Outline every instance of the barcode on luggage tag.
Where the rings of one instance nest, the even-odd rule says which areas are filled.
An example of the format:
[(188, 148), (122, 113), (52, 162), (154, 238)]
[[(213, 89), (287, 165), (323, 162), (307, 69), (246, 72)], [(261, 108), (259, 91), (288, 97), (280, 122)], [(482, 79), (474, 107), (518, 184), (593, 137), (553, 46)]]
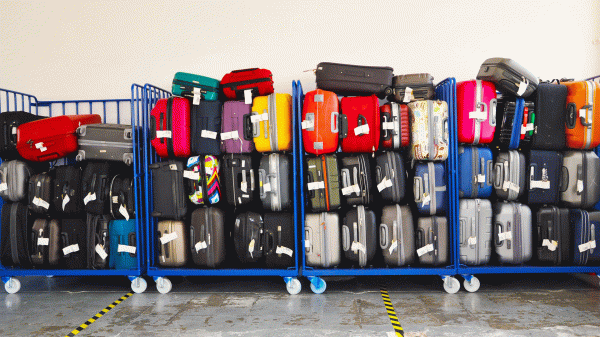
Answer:
[(200, 88), (194, 88), (193, 91), (193, 96), (194, 94), (193, 101), (193, 105), (198, 105), (200, 104), (201, 96), (201, 92)]
[(6, 191), (8, 189), (7, 184), (8, 183), (0, 183), (0, 191)]
[(178, 236), (176, 232), (174, 232), (172, 233), (166, 234), (161, 236), (160, 240), (163, 245), (172, 241), (178, 238)]
[(468, 240), (468, 245), (476, 245), (477, 243), (477, 238), (475, 237), (469, 237)]
[(47, 210), (48, 208), (49, 210), (49, 203), (44, 200), (43, 200), (38, 197), (34, 197), (32, 201), (33, 204), (37, 206), (41, 207)]
[(536, 188), (541, 189), (550, 189), (550, 181), (542, 181), (532, 180), (534, 181), (530, 181), (530, 188), (532, 189)]
[(355, 135), (358, 136), (362, 135), (369, 134), (370, 131), (368, 123), (355, 128), (354, 131)]
[(397, 240), (392, 240), (392, 242), (389, 248), (389, 254), (392, 254), (395, 249), (397, 248), (398, 244)]
[(119, 244), (117, 248), (117, 252), (123, 252), (132, 254), (136, 254), (136, 247), (132, 246)]
[(129, 221), (130, 217), (129, 218), (129, 214), (127, 210), (123, 204), (121, 204), (119, 208), (119, 212), (125, 219), (125, 220)]
[(94, 193), (89, 192), (87, 196), (84, 199), (84, 205), (86, 205), (91, 201), (97, 200), (96, 199), (96, 195), (95, 191)]
[(201, 137), (204, 138), (212, 139), (216, 139), (217, 135), (217, 132), (208, 130), (202, 130), (201, 133)]
[(307, 184), (307, 186), (309, 191), (312, 190), (324, 189), (325, 188), (324, 181), (320, 181), (318, 182), (312, 182)]
[(78, 252), (79, 250), (79, 246), (78, 244), (74, 244), (63, 248), (63, 255), (65, 255), (65, 256), (75, 252)]
[(290, 257), (294, 256), (293, 255), (293, 250), (289, 248), (282, 246), (277, 246), (276, 250), (276, 254), (284, 254), (289, 256)]
[(156, 131), (156, 138), (172, 138), (172, 131), (170, 130), (160, 130)]
[(391, 180), (390, 180), (386, 177), (384, 177), (384, 178), (377, 186), (379, 192), (380, 192), (385, 189), (389, 187), (392, 187), (393, 184)]
[(98, 243), (95, 247), (95, 252), (99, 255), (102, 260), (107, 260), (105, 259), (109, 256), (108, 255), (105, 251), (103, 246), (99, 244)]
[(183, 177), (191, 180), (195, 180), (196, 181), (200, 179), (200, 172), (188, 171), (187, 170), (183, 172)]
[(244, 94), (245, 104), (249, 105), (252, 104), (252, 90), (250, 89), (246, 89), (245, 91), (244, 89)]
[(498, 235), (499, 241), (510, 240), (512, 240), (512, 231), (508, 231), (506, 232), (498, 233)]
[(351, 246), (351, 251), (355, 252), (360, 251), (366, 254), (366, 247), (360, 242), (353, 241), (353, 242)]
[(584, 185), (582, 180), (578, 180), (577, 183), (577, 192), (579, 193), (583, 192), (584, 188)]
[(414, 97), (412, 88), (408, 87), (406, 87), (405, 92), (403, 99), (403, 102), (406, 103), (410, 102)]
[(580, 253), (584, 252), (588, 250), (594, 249), (596, 248), (596, 244), (595, 240), (593, 240), (586, 243), (582, 244), (578, 246)]
[(434, 247), (433, 244), (428, 244), (424, 246), (418, 249), (417, 248), (417, 253), (419, 257), (420, 257), (430, 252), (434, 251)]
[(224, 133), (221, 133), (221, 140), (238, 139), (239, 139), (239, 134), (237, 130), (233, 131), (227, 132)]
[(550, 241), (549, 239), (543, 239), (542, 247), (546, 247), (551, 251), (555, 251), (557, 247), (558, 243), (558, 242), (554, 240)]
[(528, 84), (529, 84), (527, 79), (524, 79), (526, 80), (520, 82), (518, 85), (519, 88), (517, 92), (517, 96), (522, 96), (525, 92), (527, 90)]
[(309, 129), (314, 127), (314, 122), (311, 120), (305, 120), (301, 122), (302, 127), (303, 131), (305, 129)]
[(70, 197), (67, 195), (66, 194), (63, 198), (62, 205), (63, 212), (64, 211), (66, 206), (69, 202), (70, 201)]
[(37, 244), (39, 246), (48, 246), (49, 244), (49, 238), (38, 237)]
[(206, 241), (200, 241), (195, 244), (195, 249), (197, 253), (200, 250), (205, 249), (207, 248), (207, 244)]

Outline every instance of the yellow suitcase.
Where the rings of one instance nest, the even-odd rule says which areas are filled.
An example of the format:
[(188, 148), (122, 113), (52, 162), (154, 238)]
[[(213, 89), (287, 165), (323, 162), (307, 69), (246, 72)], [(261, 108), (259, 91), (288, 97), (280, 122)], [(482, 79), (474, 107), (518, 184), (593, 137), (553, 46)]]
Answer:
[(255, 98), (253, 102), (251, 119), (253, 127), (253, 137), (256, 150), (260, 152), (291, 151), (292, 145), (292, 97), (288, 94), (274, 93), (267, 96), (259, 96)]

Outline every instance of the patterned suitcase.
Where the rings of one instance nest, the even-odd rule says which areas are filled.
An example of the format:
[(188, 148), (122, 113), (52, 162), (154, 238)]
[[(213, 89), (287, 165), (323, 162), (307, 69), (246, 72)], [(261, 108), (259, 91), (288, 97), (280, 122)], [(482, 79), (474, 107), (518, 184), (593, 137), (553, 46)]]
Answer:
[(496, 124), (496, 113), (497, 107), (496, 90), (495, 85), (491, 82), (476, 80), (464, 81), (457, 84), (457, 108), (458, 142), (477, 145), (491, 143), (494, 135)]
[(429, 215), (444, 214), (448, 201), (448, 192), (444, 164), (440, 163), (426, 162), (428, 163), (420, 163), (416, 164), (413, 188), (414, 196), (418, 211), (422, 214)]
[(379, 227), (379, 233), (380, 245), (386, 265), (391, 266), (402, 266), (412, 264), (415, 258), (415, 240), (414, 227), (412, 213), (409, 206), (401, 206), (397, 204), (396, 205), (384, 206), (382, 210), (382, 214), (381, 223)]
[(530, 208), (526, 205), (513, 202), (499, 202), (495, 205), (494, 214), (494, 233), (495, 249), (499, 262), (510, 264), (521, 264), (531, 260), (533, 251), (532, 246), (532, 216)]
[(600, 143), (600, 131), (597, 130), (600, 128), (600, 83), (592, 81), (582, 81), (578, 82), (563, 82), (568, 91), (566, 100), (567, 104), (566, 125), (566, 144), (568, 148), (588, 150), (597, 147)]
[(383, 200), (398, 204), (404, 197), (405, 193), (406, 182), (405, 182), (407, 173), (404, 168), (404, 162), (402, 156), (396, 152), (385, 152), (376, 158), (376, 180), (377, 188)]
[(460, 245), (459, 252), (461, 264), (470, 265), (478, 265), (487, 264), (490, 260), (492, 249), (492, 206), (490, 201), (485, 199), (464, 199), (460, 201), (460, 217), (459, 221), (460, 231)]
[(381, 132), (381, 142), (380, 147), (384, 149), (392, 149), (396, 150), (402, 147), (407, 147), (410, 143), (410, 139), (409, 110), (407, 105), (392, 102), (384, 104), (380, 108)]
[(344, 157), (341, 159), (342, 163), (342, 167), (340, 171), (340, 176), (342, 184), (341, 191), (348, 205), (370, 204), (373, 199), (372, 192), (371, 194), (372, 182), (371, 171), (368, 156), (365, 154), (351, 157)]
[(568, 207), (585, 209), (590, 208), (600, 201), (600, 160), (594, 151), (568, 151), (564, 153), (562, 172), (562, 180), (560, 184), (560, 198), (563, 204)]
[(251, 115), (251, 106), (242, 101), (228, 101), (223, 104), (223, 110), (221, 126), (221, 150), (226, 153), (248, 153), (254, 150), (253, 134), (252, 123), (250, 119)]
[(554, 204), (559, 202), (559, 189), (561, 170), (563, 166), (563, 156), (560, 152), (539, 150), (531, 150), (529, 154), (529, 164), (527, 172), (527, 204)]
[(488, 198), (492, 195), (493, 175), (493, 163), (492, 152), (489, 148), (481, 147), (461, 146), (458, 151), (459, 175), (459, 198)]
[(337, 95), (332, 92), (318, 89), (305, 94), (302, 116), (302, 135), (305, 152), (317, 155), (335, 152), (338, 148), (339, 136), (339, 101)]
[(341, 261), (341, 232), (340, 228), (339, 215), (333, 212), (322, 212), (324, 213), (308, 214), (305, 215), (304, 236), (306, 266), (314, 267), (331, 268), (337, 266)]
[(380, 139), (380, 126), (379, 99), (374, 95), (366, 97), (345, 97), (341, 99), (340, 132), (342, 152), (350, 153), (361, 152), (366, 152), (371, 153), (378, 150)]
[(189, 199), (192, 203), (197, 205), (208, 204), (215, 204), (219, 202), (221, 195), (219, 162), (216, 156), (210, 155), (204, 156), (197, 156), (189, 158), (187, 164), (187, 168), (183, 173), (186, 183), (187, 194)]
[(151, 143), (157, 155), (164, 158), (183, 157), (189, 157), (191, 152), (190, 145), (191, 141), (190, 130), (191, 121), (190, 120), (190, 104), (187, 99), (180, 97), (171, 97), (167, 99), (159, 99), (151, 112), (150, 123), (151, 136), (150, 134)]
[(449, 246), (450, 248), (449, 232), (447, 218), (443, 217), (432, 216), (419, 218), (416, 231), (416, 251), (420, 264), (438, 266), (447, 264), (449, 261)]
[(525, 189), (525, 181), (526, 169), (525, 156), (521, 153), (515, 150), (511, 150), (507, 152), (500, 152), (497, 157), (494, 166), (494, 188), (498, 197), (507, 200), (515, 200), (521, 196)]
[(533, 93), (537, 88), (539, 82), (537, 77), (513, 60), (506, 58), (489, 58), (482, 63), (476, 78), (479, 80), (485, 80), (495, 83), (497, 89), (502, 92), (523, 97), (527, 97)]
[(266, 152), (289, 151), (292, 149), (292, 97), (288, 94), (273, 93), (267, 96), (261, 96), (254, 98), (252, 109), (251, 121), (253, 125), (253, 138), (256, 150), (260, 152)]
[(425, 160), (442, 161), (448, 159), (448, 143), (449, 139), (448, 128), (448, 104), (444, 101), (436, 101), (429, 100), (425, 101), (418, 101), (409, 103), (408, 106), (411, 113), (411, 144), (410, 153), (412, 158), (416, 160)]
[(313, 212), (328, 211), (339, 208), (341, 204), (338, 163), (335, 155), (325, 155), (315, 158), (308, 158), (307, 163), (308, 168), (307, 173), (307, 184), (309, 203), (310, 207)]

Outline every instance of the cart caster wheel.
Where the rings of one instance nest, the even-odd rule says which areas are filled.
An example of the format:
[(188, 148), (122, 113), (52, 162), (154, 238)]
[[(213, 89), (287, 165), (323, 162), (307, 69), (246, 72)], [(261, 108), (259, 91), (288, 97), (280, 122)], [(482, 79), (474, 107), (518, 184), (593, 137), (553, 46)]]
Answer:
[(460, 283), (456, 278), (449, 276), (443, 280), (443, 286), (445, 291), (450, 294), (454, 294), (458, 292), (460, 289)]
[(19, 280), (15, 278), (11, 277), (5, 284), (5, 289), (9, 294), (13, 294), (17, 293), (20, 289), (21, 288), (21, 284)]
[(465, 279), (463, 283), (465, 290), (472, 293), (478, 291), (480, 287), (480, 282), (477, 277), (473, 276), (472, 276), (470, 282)]
[(287, 282), (286, 283), (286, 288), (289, 294), (292, 295), (294, 295), (299, 294), (302, 288), (301, 282), (296, 278), (290, 278), (292, 279)]
[(166, 294), (169, 293), (172, 289), (172, 284), (170, 280), (168, 278), (164, 277), (160, 277), (156, 279), (156, 287), (160, 294)]
[(132, 291), (139, 294), (139, 293), (143, 293), (147, 288), (147, 281), (141, 277), (138, 277), (131, 281), (131, 287)]
[(322, 294), (326, 289), (326, 282), (322, 279), (318, 277), (313, 277), (311, 278), (310, 279), (310, 287), (314, 294)]

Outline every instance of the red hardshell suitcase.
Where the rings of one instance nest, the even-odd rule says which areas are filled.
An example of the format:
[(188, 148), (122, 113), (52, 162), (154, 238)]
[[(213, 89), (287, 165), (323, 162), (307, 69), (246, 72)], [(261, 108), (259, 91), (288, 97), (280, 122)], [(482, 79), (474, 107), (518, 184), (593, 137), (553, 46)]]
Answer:
[[(246, 104), (252, 104), (252, 98), (259, 96), (267, 96), (270, 94), (274, 93), (272, 75), (271, 70), (255, 68), (236, 70), (226, 74), (220, 82), (224, 95), (231, 100), (246, 100)], [(249, 90), (250, 95), (246, 97), (245, 91)]]
[(458, 82), (457, 89), (458, 139), (459, 143), (475, 144), (486, 144), (492, 142), (496, 125), (496, 109), (497, 101), (496, 88), (493, 82), (479, 80)]
[(362, 97), (345, 97), (341, 99), (340, 129), (341, 145), (342, 151), (347, 153), (364, 152), (371, 153), (378, 150), (380, 139), (380, 126), (379, 101), (376, 95)]
[(189, 157), (191, 152), (190, 118), (190, 103), (188, 99), (181, 97), (169, 97), (171, 98), (158, 100), (151, 113), (151, 143), (155, 150), (158, 156), (165, 158), (170, 157)]
[(381, 147), (387, 149), (398, 149), (402, 147), (407, 147), (410, 143), (410, 134), (411, 132), (409, 124), (409, 110), (407, 105), (390, 102), (380, 107), (381, 131)]
[(88, 114), (86, 115), (67, 115), (52, 117), (23, 124), (17, 128), (17, 150), (24, 159), (38, 162), (54, 160), (65, 156), (78, 150), (78, 145), (76, 131), (79, 126), (89, 124), (96, 124), (101, 123), (101, 116), (96, 114)]
[(339, 103), (338, 96), (332, 92), (319, 89), (308, 92), (305, 96), (302, 117), (302, 135), (305, 152), (318, 155), (335, 152), (338, 148), (339, 136), (339, 129), (338, 125), (339, 113)]

